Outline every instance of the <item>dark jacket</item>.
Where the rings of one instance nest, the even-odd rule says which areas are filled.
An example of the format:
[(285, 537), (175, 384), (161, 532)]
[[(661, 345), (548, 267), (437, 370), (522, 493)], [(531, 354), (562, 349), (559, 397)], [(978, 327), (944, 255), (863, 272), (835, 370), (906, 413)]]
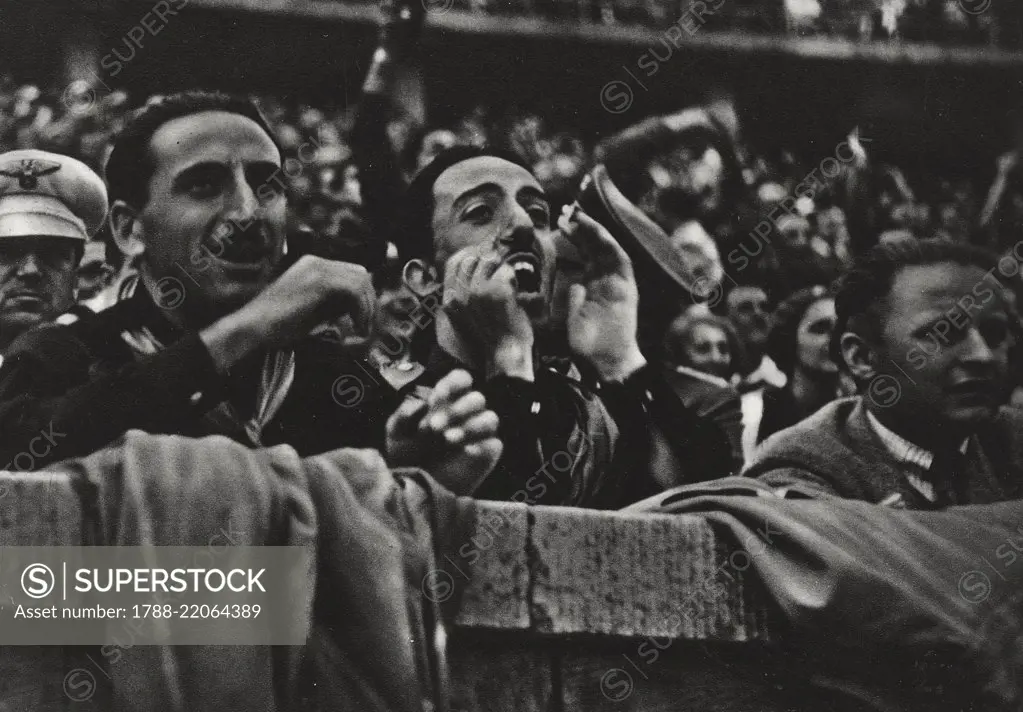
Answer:
[[(104, 311), (66, 325), (48, 324), (25, 333), (10, 346), (0, 372), (0, 466), (15, 470), (38, 469), (47, 463), (95, 452), (133, 428), (156, 434), (204, 435), (219, 434), (245, 441), (223, 423), (210, 422), (213, 410), (228, 397), (243, 412), (253, 409), (263, 361), (259, 355), (238, 364), (227, 377), (220, 375), (199, 335), (178, 332), (163, 318), (146, 291), (140, 288), (136, 295)], [(295, 346), (295, 378), (279, 411), (263, 429), (262, 445), (289, 444), (304, 456), (342, 447), (383, 447), (385, 420), (399, 403), (397, 393), (370, 367), (347, 356), (338, 344), (312, 337)], [(150, 356), (138, 356), (122, 337), (122, 331), (147, 326), (167, 348)], [(53, 432), (50, 441), (25, 457), (26, 447), (42, 432)]]
[(1019, 709), (1007, 704), (1021, 678), (1018, 638), (1020, 631), (1019, 606), (1023, 567), (1015, 565), (1022, 530), (1023, 502), (1015, 501), (931, 511), (896, 510), (826, 495), (817, 500), (785, 499), (765, 484), (741, 477), (678, 488), (632, 507), (629, 511), (702, 517), (733, 553), (703, 586), (690, 585), (679, 591), (678, 613), (702, 621), (703, 611), (730, 579), (766, 593), (783, 622), (768, 629), (782, 632), (770, 657), (784, 672), (791, 701), (798, 709), (852, 712), (953, 712)]
[[(866, 416), (866, 409), (860, 397), (851, 397), (833, 401), (808, 418), (768, 438), (759, 448), (744, 474), (779, 487), (794, 484), (803, 484), (829, 494), (876, 503), (898, 493), (908, 508), (930, 508), (930, 503), (908, 481), (909, 466), (899, 462), (878, 438)], [(957, 474), (959, 492), (955, 504), (984, 504), (1019, 498), (1023, 493), (1023, 414), (1003, 407), (993, 423), (970, 439), (963, 468)]]
[[(725, 433), (729, 441), (731, 458), (731, 472), (737, 472), (742, 469), (744, 462), (742, 439), (743, 428), (741, 402), (738, 392), (724, 380), (683, 366), (666, 370), (665, 377), (685, 406), (701, 417), (713, 421)], [(713, 478), (720, 477), (720, 474), (706, 473)], [(689, 481), (698, 481), (691, 477)]]
[[(732, 453), (726, 433), (712, 420), (687, 407), (666, 380), (661, 368), (649, 365), (636, 372), (625, 383), (589, 385), (568, 374), (567, 363), (551, 363), (537, 369), (534, 383), (503, 376), (487, 379), (475, 373), (474, 382), (500, 420), (499, 435), (504, 445), (503, 455), (496, 468), (473, 493), (474, 498), (608, 509), (616, 509), (652, 495), (673, 483), (698, 481), (727, 475), (733, 471)], [(426, 374), (404, 391), (410, 393), (433, 384), (460, 363), (436, 348), (427, 364)]]
[(786, 386), (781, 388), (765, 387), (762, 392), (763, 404), (763, 412), (755, 439), (758, 444), (773, 434), (798, 423), (805, 415), (796, 402), (790, 389)]

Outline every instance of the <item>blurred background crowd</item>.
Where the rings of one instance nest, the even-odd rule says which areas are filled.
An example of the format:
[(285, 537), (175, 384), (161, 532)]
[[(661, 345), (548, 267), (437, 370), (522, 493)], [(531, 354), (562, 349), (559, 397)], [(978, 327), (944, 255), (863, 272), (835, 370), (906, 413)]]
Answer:
[[(602, 162), (625, 194), (663, 230), (685, 265), (692, 295), (677, 306), (658, 345), (663, 359), (714, 384), (736, 389), (743, 397), (744, 451), (846, 390), (827, 349), (835, 312), (829, 285), (869, 246), (916, 236), (977, 243), (1010, 254), (1023, 231), (1023, 172), (1012, 135), (997, 140), (999, 156), (979, 155), (948, 137), (914, 143), (915, 159), (904, 162), (882, 113), (866, 124), (846, 118), (842, 103), (855, 105), (857, 117), (870, 116), (870, 99), (853, 98), (851, 82), (848, 94), (819, 113), (779, 90), (771, 107), (743, 101), (742, 90), (705, 92), (695, 101), (674, 101), (675, 114), (632, 109), (625, 130), (594, 131), (592, 107), (571, 108), (571, 96), (551, 95), (552, 112), (521, 108), (538, 102), (472, 103), (477, 86), (460, 85), (461, 108), (433, 105), (428, 111), (401, 111), (402, 96), (373, 118), (386, 125), (384, 155), (371, 156), (371, 163), (390, 167), (399, 188), (441, 151), (456, 144), (493, 145), (519, 153), (548, 192), (555, 212), (574, 200), (585, 174)], [(291, 233), (313, 236), (323, 254), (345, 257), (356, 243), (381, 243), (390, 237), (368, 210), (357, 136), (360, 102), (317, 102), (298, 92), (259, 95), (259, 102), (286, 153)], [(1012, 16), (963, 0), (782, 1), (770, 3), (731, 0), (707, 18), (708, 25), (753, 35), (759, 30), (804, 36), (823, 33), (865, 41), (880, 39), (1013, 46)], [(101, 77), (47, 83), (0, 75), (0, 151), (34, 147), (75, 156), (101, 172), (112, 140), (134, 108), (161, 97), (110, 85)], [(579, 4), (470, 0), (454, 8), (472, 14), (543, 14), (605, 24), (666, 24), (689, 7), (656, 0)], [(104, 252), (102, 233), (86, 253), (79, 279), (79, 300), (97, 310), (109, 306), (131, 279), (132, 270)], [(381, 265), (380, 330), (407, 333), (414, 300), (402, 292), (387, 265)], [(779, 105), (799, 116), (801, 126), (816, 124), (814, 140), (790, 140), (780, 127), (789, 117)], [(411, 352), (376, 354), (380, 363), (413, 362)], [(428, 75), (431, 60), (426, 52), (411, 62)], [(958, 151), (972, 154), (965, 168), (947, 159)], [(398, 248), (392, 244), (386, 258), (392, 268), (400, 263)], [(386, 212), (396, 194), (375, 196)], [(948, 153), (931, 161), (929, 144)], [(917, 122), (939, 133), (939, 121)], [(604, 102), (603, 109), (617, 115), (619, 107)], [(884, 101), (899, 102), (893, 90)], [(660, 94), (671, 99), (667, 83)]]

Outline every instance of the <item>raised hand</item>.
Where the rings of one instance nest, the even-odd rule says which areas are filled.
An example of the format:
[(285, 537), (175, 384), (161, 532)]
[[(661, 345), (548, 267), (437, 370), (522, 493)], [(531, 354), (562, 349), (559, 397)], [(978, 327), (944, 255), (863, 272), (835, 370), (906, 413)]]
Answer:
[(476, 250), (468, 247), (449, 258), (445, 267), (444, 294), (444, 315), (466, 349), (472, 361), (484, 368), (488, 377), (501, 374), (533, 381), (532, 351), (534, 338), (532, 326), (527, 313), (517, 301), (513, 268), (501, 263), (501, 258), (496, 255), (480, 256)]
[(224, 371), (252, 351), (285, 347), (306, 336), (319, 324), (349, 316), (362, 336), (345, 343), (350, 347), (366, 348), (375, 304), (375, 294), (369, 273), (362, 266), (310, 256), (303, 256), (250, 302), (203, 330), (200, 335), (219, 369)]
[(386, 428), (388, 462), (394, 466), (413, 466), (425, 469), (439, 482), (456, 494), (469, 495), (493, 469), (501, 456), (502, 442), (497, 438), (498, 418), (494, 412), (486, 409), (485, 398), (477, 391), (472, 390), (472, 378), (467, 371), (456, 369), (440, 380), (426, 400), (408, 398), (389, 419)]
[(557, 223), (560, 229), (582, 255), (585, 267), (581, 280), (569, 288), (567, 328), (569, 345), (573, 353), (590, 364), (604, 381), (621, 381), (647, 363), (638, 346), (637, 336), (639, 295), (630, 258), (606, 229), (580, 210), (567, 209)]

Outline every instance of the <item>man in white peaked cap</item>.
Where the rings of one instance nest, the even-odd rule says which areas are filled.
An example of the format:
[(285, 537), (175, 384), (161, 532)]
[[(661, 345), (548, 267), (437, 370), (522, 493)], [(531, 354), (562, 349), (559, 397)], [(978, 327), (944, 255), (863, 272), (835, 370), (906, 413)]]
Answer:
[(14, 339), (34, 325), (50, 321), (74, 307), (76, 270), (87, 242), (100, 228), (107, 212), (107, 193), (102, 179), (85, 164), (68, 156), (37, 150), (18, 150), (0, 154), (0, 358)]

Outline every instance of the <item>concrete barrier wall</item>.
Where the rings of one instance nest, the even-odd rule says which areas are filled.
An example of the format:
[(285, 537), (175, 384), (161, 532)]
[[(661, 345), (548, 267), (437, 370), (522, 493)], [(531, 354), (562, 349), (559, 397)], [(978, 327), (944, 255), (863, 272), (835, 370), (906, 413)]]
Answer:
[[(772, 616), (765, 596), (747, 575), (748, 559), (735, 556), (701, 518), (688, 516), (634, 515), (516, 504), (481, 503), (476, 532), (446, 565), (466, 583), (450, 642), (454, 710), (466, 711), (733, 710), (792, 710), (776, 690), (778, 660), (772, 644)], [(77, 545), (81, 540), (83, 513), (78, 497), (66, 477), (0, 473), (0, 545)], [(0, 647), (0, 711), (100, 709), (92, 701), (76, 702), (67, 693), (70, 672), (83, 669), (98, 677), (103, 670), (80, 649)], [(452, 582), (431, 579), (423, 587), (428, 595), (446, 596)]]

